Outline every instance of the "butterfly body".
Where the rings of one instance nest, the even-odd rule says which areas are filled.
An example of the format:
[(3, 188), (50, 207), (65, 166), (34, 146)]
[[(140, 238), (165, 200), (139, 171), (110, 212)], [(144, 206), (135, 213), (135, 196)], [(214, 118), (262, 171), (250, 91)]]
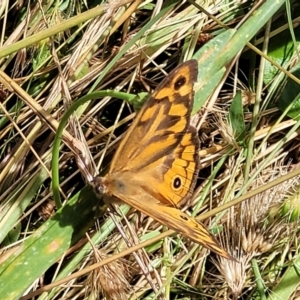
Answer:
[(196, 129), (190, 126), (190, 119), (194, 96), (193, 85), (197, 81), (198, 65), (197, 60), (191, 60), (182, 64), (174, 70), (166, 77), (149, 98), (141, 109), (127, 132), (115, 154), (108, 173), (105, 177), (95, 177), (93, 183), (94, 188), (97, 194), (106, 195), (111, 203), (118, 199), (128, 204), (165, 225), (187, 236), (194, 241), (200, 243), (220, 255), (227, 258), (232, 259), (230, 255), (218, 245), (213, 236), (199, 223), (194, 219), (177, 208), (187, 201), (192, 195), (200, 167), (199, 150), (199, 141)]

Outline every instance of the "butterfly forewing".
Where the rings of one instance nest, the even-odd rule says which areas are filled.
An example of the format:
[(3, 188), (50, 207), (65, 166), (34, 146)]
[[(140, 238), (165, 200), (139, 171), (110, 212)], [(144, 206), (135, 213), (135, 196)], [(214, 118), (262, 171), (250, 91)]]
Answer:
[(204, 226), (185, 213), (175, 208), (161, 205), (157, 203), (157, 199), (152, 196), (148, 189), (149, 187), (137, 179), (130, 185), (123, 185), (123, 178), (114, 180), (120, 185), (117, 189), (116, 186), (110, 186), (111, 180), (108, 184), (112, 190), (114, 195), (125, 202), (143, 213), (152, 217), (152, 218), (174, 230), (185, 235), (195, 242), (200, 244), (221, 256), (231, 260), (235, 260), (217, 243), (215, 239)]
[(198, 65), (196, 60), (191, 60), (184, 63), (170, 73), (161, 83), (147, 100), (139, 112), (120, 145), (113, 159), (109, 173), (127, 170), (140, 170), (146, 166), (172, 152), (175, 147), (179, 144), (182, 137), (188, 128), (190, 120), (190, 116), (193, 105), (193, 98), (194, 94), (193, 89), (194, 83), (197, 79), (197, 67)]

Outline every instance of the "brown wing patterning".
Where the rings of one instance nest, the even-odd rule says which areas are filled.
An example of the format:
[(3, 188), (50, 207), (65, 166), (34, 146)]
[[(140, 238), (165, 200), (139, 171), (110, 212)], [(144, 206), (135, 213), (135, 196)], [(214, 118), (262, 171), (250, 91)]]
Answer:
[(138, 114), (122, 141), (113, 158), (109, 172), (105, 177), (95, 177), (93, 184), (96, 192), (117, 198), (137, 209), (172, 229), (187, 236), (187, 237), (226, 258), (233, 259), (225, 250), (220, 247), (214, 237), (199, 223), (194, 219), (176, 208), (189, 198), (192, 194), (200, 167), (199, 154), (199, 140), (196, 130), (190, 126), (191, 111), (193, 107), (194, 91), (194, 84), (197, 80), (198, 64), (196, 60), (190, 60), (180, 65), (167, 76), (148, 99)]
[(158, 86), (154, 92), (145, 103), (139, 112), (127, 133), (123, 139), (115, 155), (111, 165), (110, 172), (115, 172), (127, 170), (134, 170), (138, 172), (152, 163), (173, 152), (176, 147), (180, 142), (189, 127), (191, 111), (193, 107), (193, 100), (194, 96), (193, 87), (197, 79), (198, 69), (198, 65), (196, 60), (191, 60), (184, 63), (171, 72)]

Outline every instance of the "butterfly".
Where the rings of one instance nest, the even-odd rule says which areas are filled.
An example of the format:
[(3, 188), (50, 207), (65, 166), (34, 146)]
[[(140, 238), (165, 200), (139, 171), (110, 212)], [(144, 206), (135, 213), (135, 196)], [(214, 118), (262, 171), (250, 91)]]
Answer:
[(120, 144), (112, 160), (109, 171), (105, 177), (95, 177), (92, 183), (95, 192), (100, 195), (107, 195), (111, 204), (118, 199), (126, 203), (170, 228), (186, 236), (195, 242), (200, 244), (221, 256), (229, 259), (233, 259), (228, 252), (221, 247), (215, 239), (204, 226), (178, 208), (191, 197), (195, 186), (200, 167), (199, 148), (199, 139), (196, 129), (190, 125), (191, 114), (194, 98), (194, 85), (197, 80), (198, 70), (198, 64), (196, 60), (189, 60), (173, 70), (158, 86), (142, 107)]

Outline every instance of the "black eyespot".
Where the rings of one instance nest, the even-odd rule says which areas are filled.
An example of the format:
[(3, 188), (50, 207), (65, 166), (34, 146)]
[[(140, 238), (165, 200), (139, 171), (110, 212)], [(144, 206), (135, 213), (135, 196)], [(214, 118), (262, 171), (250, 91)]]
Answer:
[(174, 88), (175, 90), (179, 90), (186, 82), (186, 77), (182, 76), (179, 76), (177, 80), (175, 81)]
[(181, 178), (180, 177), (176, 177), (173, 181), (173, 187), (176, 189), (180, 188), (182, 183)]

